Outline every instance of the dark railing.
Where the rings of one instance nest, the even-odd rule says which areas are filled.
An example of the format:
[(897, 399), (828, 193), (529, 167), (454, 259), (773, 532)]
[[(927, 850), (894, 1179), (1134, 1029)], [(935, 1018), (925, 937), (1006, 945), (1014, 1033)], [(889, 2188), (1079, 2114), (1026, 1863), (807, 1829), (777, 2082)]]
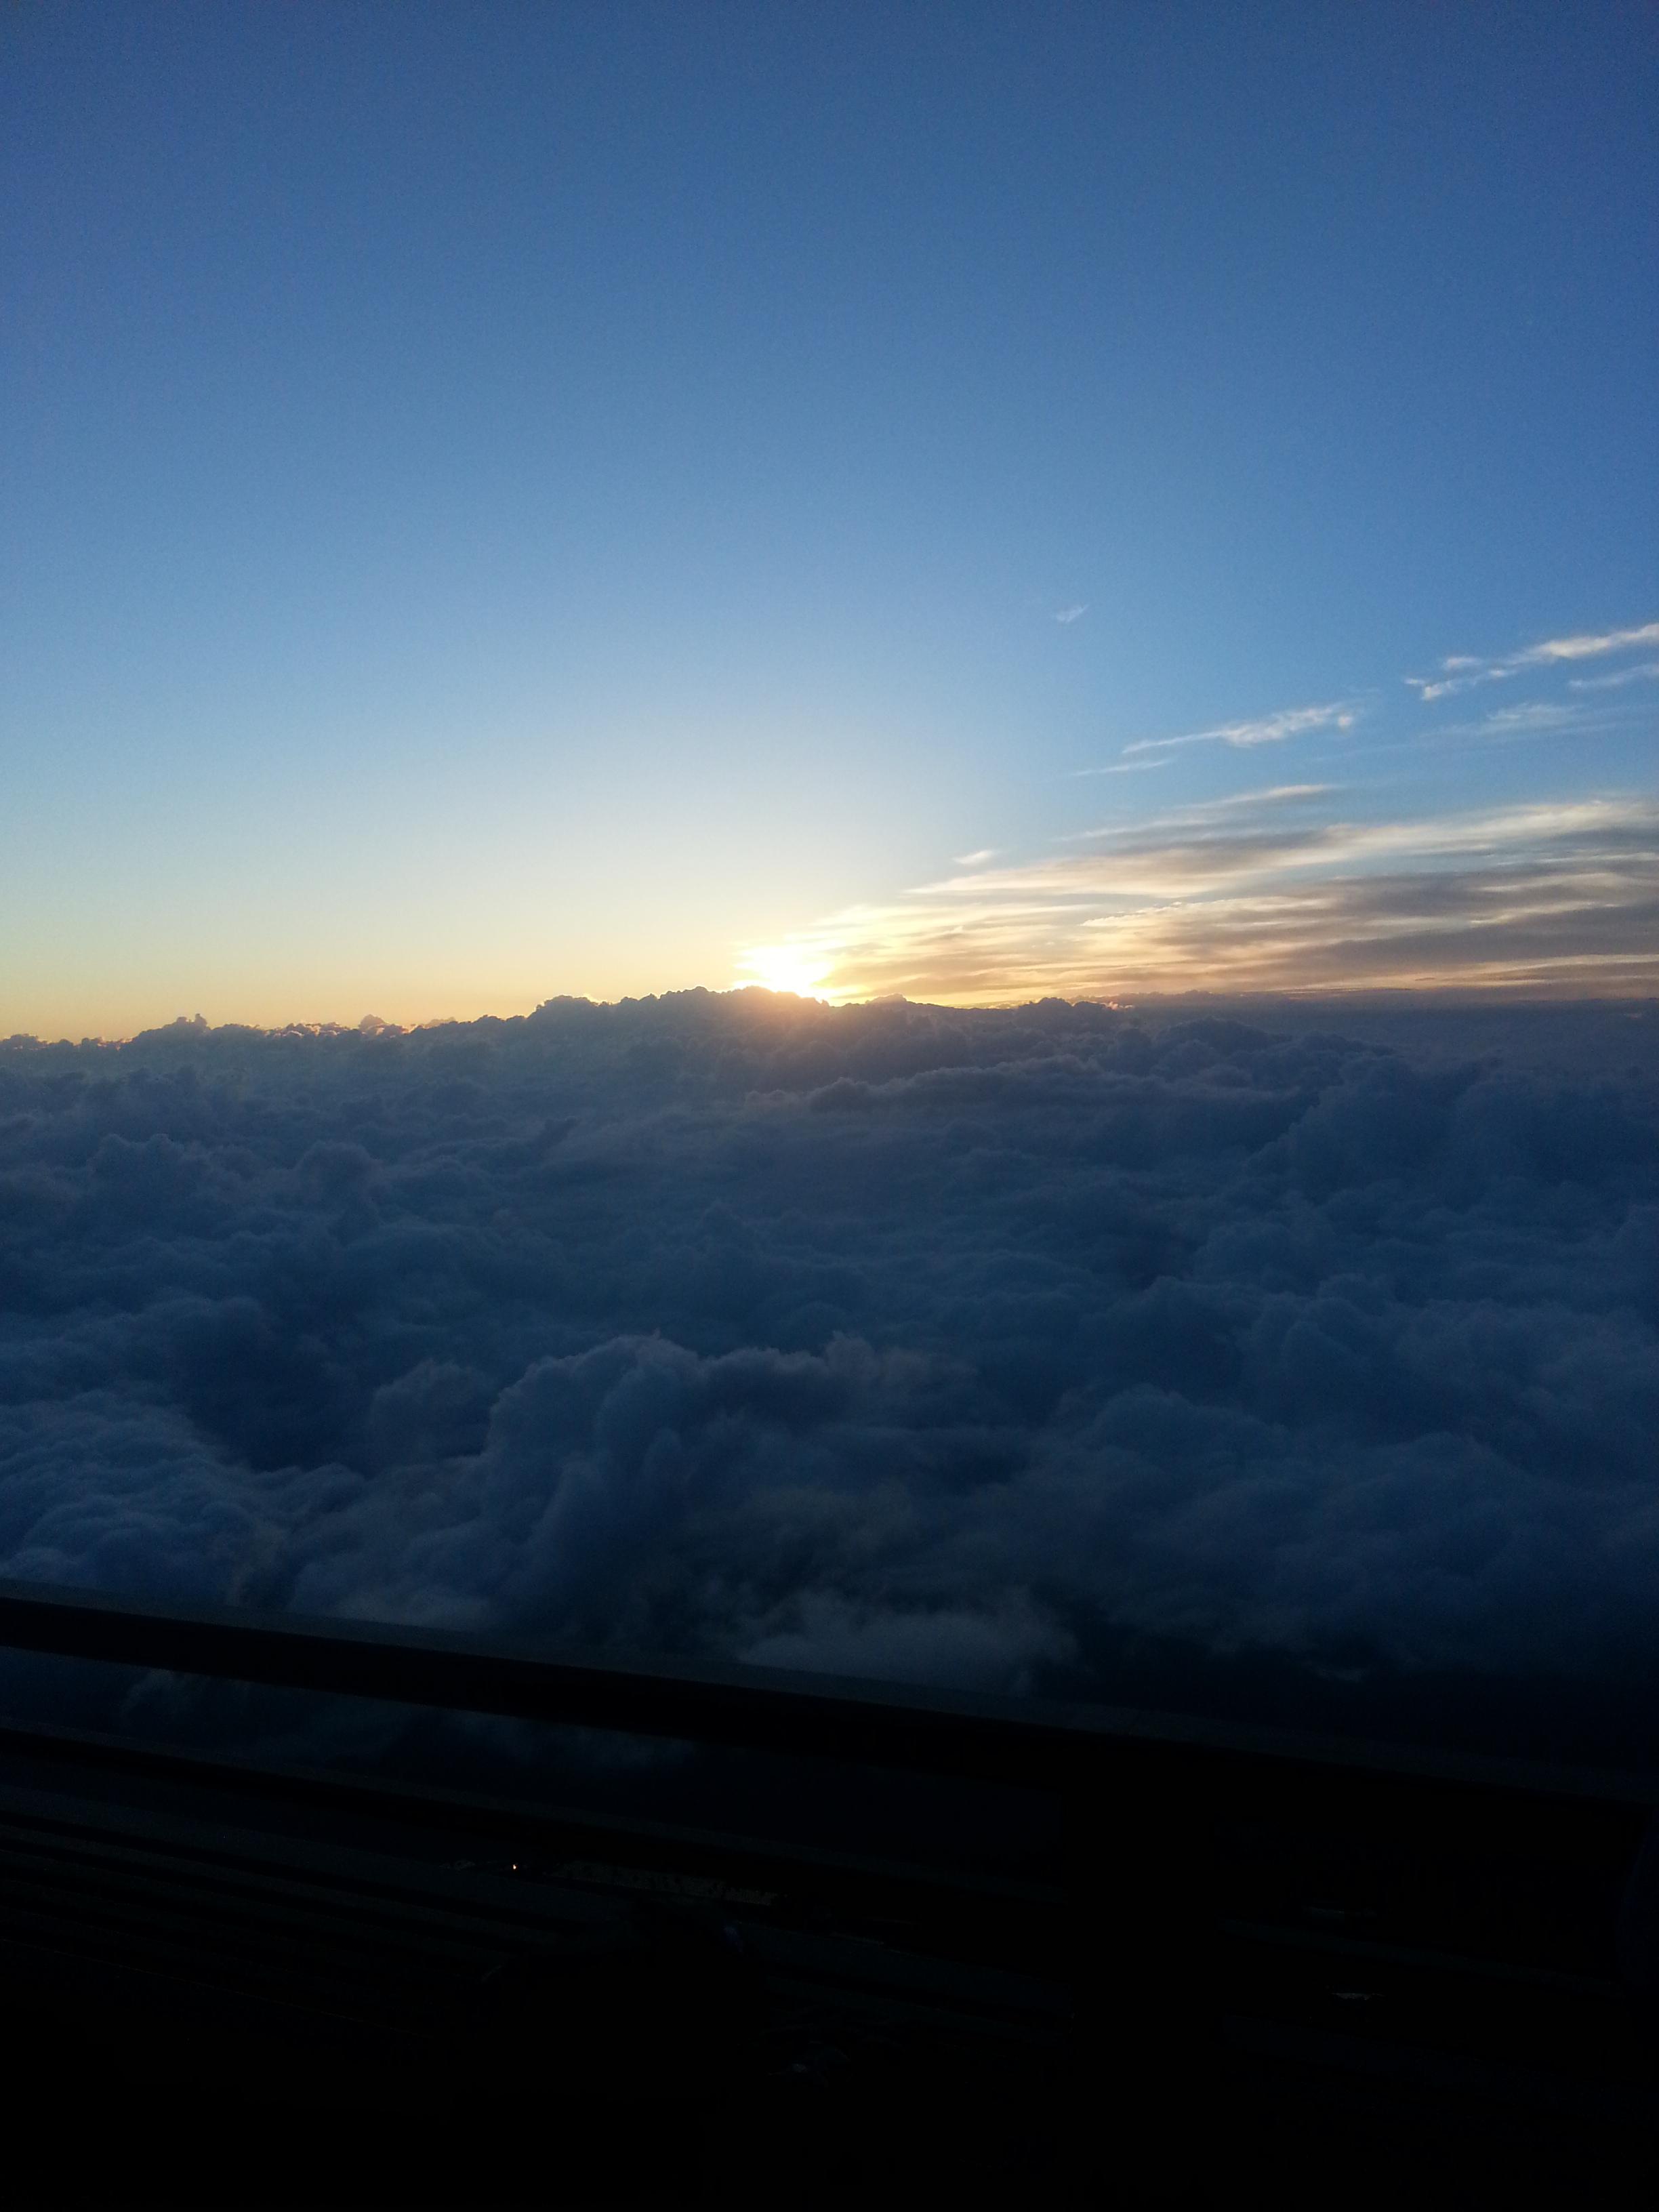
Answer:
[[(947, 1868), (904, 1863), (837, 1862), (841, 1902), (916, 1927), (936, 1907), (939, 1948), (1061, 1977), (1067, 1987), (1077, 2111), (1090, 2161), (1118, 2160), (1121, 2138), (1089, 2119), (1107, 2097), (1117, 2130), (1137, 2125), (1162, 2165), (1219, 2093), (1223, 2019), (1261, 2015), (1251, 2066), (1310, 2045), (1316, 2082), (1297, 2125), (1327, 2108), (1323, 2068), (1349, 2063), (1358, 1979), (1389, 1990), (1388, 2045), (1422, 2043), (1430, 2090), (1445, 2089), (1445, 2048), (1522, 2051), (1527, 2064), (1578, 2063), (1586, 2004), (1625, 2037), (1632, 1992), (1659, 1995), (1659, 1858), (1650, 1844), (1659, 1777), (1581, 1771), (1097, 1707), (964, 1696), (757, 1668), (499, 1649), (471, 1637), (369, 1624), (139, 1605), (83, 1592), (0, 1583), (0, 1648), (331, 1696), (343, 1696), (1037, 1790), (1059, 1802), (1064, 1864), (1059, 1884), (978, 1885), (964, 1904)], [(0, 1747), (29, 1759), (172, 1771), (172, 1781), (299, 1796), (325, 1820), (363, 1808), (431, 1825), (451, 1816), (447, 1793), (150, 1751), (132, 1744), (12, 1724), (0, 1729)], [(651, 1845), (693, 1871), (751, 1881), (757, 1839), (662, 1828)], [(1560, 1923), (1585, 1896), (1595, 1900), (1585, 1958), (1569, 1973), (1549, 1963)], [(1252, 1872), (1267, 1863), (1281, 1889), (1295, 1868), (1320, 1869), (1300, 1912), (1281, 1910)], [(1545, 1933), (1542, 1952), (1481, 1902), (1503, 1893)], [(1387, 1896), (1393, 1866), (1396, 1911), (1347, 1912), (1340, 1884)], [(510, 1813), (515, 1837), (586, 1816)], [(1648, 2129), (1659, 2100), (1644, 2086), (1636, 2124)], [(884, 1791), (869, 1790), (868, 1810), (880, 1820)], [(485, 1801), (465, 1800), (467, 1823), (482, 1817)], [(1608, 2079), (1638, 2063), (1615, 2053)]]
[[(1659, 1777), (1565, 1769), (1097, 1706), (964, 1695), (772, 1669), (506, 1650), (458, 1633), (214, 1608), (176, 1609), (40, 1584), (0, 1582), (0, 1647), (280, 1688), (860, 1764), (1091, 1796), (1109, 1787), (1131, 1824), (1212, 1800), (1241, 1814), (1262, 1802), (1358, 1796), (1432, 1817), (1550, 1827), (1598, 1817), (1642, 1821), (1659, 1805)], [(1116, 1786), (1145, 1782), (1152, 1794), (1126, 1799)]]

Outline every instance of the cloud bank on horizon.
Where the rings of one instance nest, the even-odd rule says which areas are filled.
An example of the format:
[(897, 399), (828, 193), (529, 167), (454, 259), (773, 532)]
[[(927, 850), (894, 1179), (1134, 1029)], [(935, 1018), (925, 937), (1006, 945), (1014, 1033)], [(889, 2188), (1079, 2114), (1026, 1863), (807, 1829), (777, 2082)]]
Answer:
[[(1115, 761), (1078, 772), (1088, 778), (1167, 767), (1190, 747), (1217, 747), (1248, 754), (1316, 742), (1318, 776), (1281, 772), (1271, 783), (1147, 812), (1121, 806), (1109, 823), (1055, 840), (1046, 856), (991, 869), (992, 848), (958, 860), (958, 872), (886, 902), (854, 906), (738, 960), (743, 980), (792, 983), (839, 1000), (891, 994), (1000, 1006), (1048, 994), (1503, 988), (1548, 996), (1649, 994), (1659, 988), (1659, 801), (1650, 789), (1595, 788), (1575, 769), (1548, 798), (1500, 788), (1483, 804), (1398, 806), (1401, 781), (1372, 775), (1380, 740), (1358, 732), (1370, 709), (1352, 697), (1125, 744)], [(1433, 679), (1407, 678), (1424, 708), (1490, 683), (1529, 678), (1536, 694), (1463, 721), (1426, 722), (1389, 750), (1462, 751), (1534, 739), (1569, 744), (1613, 731), (1627, 738), (1653, 719), (1644, 690), (1659, 673), (1659, 661), (1632, 658), (1659, 645), (1659, 623), (1547, 639), (1504, 658), (1450, 655)], [(1608, 661), (1599, 674), (1563, 674)]]
[[(1324, 1665), (1654, 1679), (1659, 1663), (1659, 1014), (1640, 1006), (1516, 1012), (1522, 1048), (1468, 1054), (1467, 1031), (1428, 1011), (1398, 1015), (1393, 1042), (1341, 1032), (1340, 1020), (1146, 1019), (1094, 1004), (975, 1012), (690, 994), (610, 1007), (552, 1000), (532, 1017), (396, 1034), (173, 1029), (116, 1048), (0, 1047), (0, 1572), (184, 1601), (216, 1600), (998, 1689), (1110, 1686), (1106, 1647), (1124, 1637)], [(1215, 829), (1185, 848), (1192, 879), (1233, 881), (1235, 832)], [(1555, 881), (1617, 839), (1601, 816), (1551, 843)]]
[(1148, 822), (1086, 833), (1068, 850), (1019, 866), (977, 867), (921, 887), (900, 902), (853, 908), (743, 963), (751, 977), (773, 981), (794, 969), (804, 987), (841, 1000), (896, 995), (1001, 1006), (1045, 994), (1504, 988), (1547, 996), (1645, 994), (1659, 989), (1659, 799), (1632, 796), (1510, 805), (1421, 820), (1344, 816), (1341, 791), (1322, 784), (1287, 784), (1170, 811)]

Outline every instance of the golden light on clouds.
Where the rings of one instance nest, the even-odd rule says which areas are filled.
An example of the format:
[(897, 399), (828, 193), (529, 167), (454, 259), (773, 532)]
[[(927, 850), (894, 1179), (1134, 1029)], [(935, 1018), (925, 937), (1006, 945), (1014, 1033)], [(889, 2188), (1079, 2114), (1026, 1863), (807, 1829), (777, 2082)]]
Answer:
[(1659, 991), (1659, 802), (1627, 797), (1526, 805), (1410, 821), (1344, 821), (1325, 787), (1300, 785), (1182, 811), (1133, 830), (1100, 833), (1029, 866), (965, 871), (881, 904), (849, 908), (781, 944), (750, 951), (742, 963), (753, 980), (836, 1000), (897, 995), (942, 1003), (1009, 1004), (1050, 995), (1075, 999), (1139, 993), (1502, 987), (1550, 995), (1620, 995)]

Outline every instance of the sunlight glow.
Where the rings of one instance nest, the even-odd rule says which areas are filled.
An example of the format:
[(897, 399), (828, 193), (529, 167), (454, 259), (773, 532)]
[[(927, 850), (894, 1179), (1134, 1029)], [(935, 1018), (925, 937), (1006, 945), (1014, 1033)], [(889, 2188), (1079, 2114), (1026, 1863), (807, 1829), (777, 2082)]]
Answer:
[(805, 946), (780, 945), (751, 948), (741, 956), (740, 965), (746, 972), (741, 980), (747, 984), (758, 984), (769, 990), (804, 996), (823, 995), (818, 988), (830, 974), (834, 963), (828, 957)]

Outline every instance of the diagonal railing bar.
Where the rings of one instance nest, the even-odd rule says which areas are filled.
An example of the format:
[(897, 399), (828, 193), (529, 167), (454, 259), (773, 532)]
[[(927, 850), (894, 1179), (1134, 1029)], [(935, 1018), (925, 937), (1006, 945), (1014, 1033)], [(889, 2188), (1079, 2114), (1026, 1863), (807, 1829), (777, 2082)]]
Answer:
[(1376, 1745), (1107, 1707), (960, 1694), (757, 1668), (506, 1649), (450, 1632), (217, 1608), (179, 1609), (43, 1584), (0, 1582), (0, 1647), (283, 1688), (867, 1765), (1069, 1793), (1079, 1782), (1142, 1781), (1183, 1796), (1250, 1798), (1262, 1788), (1384, 1784), (1390, 1797), (1495, 1805), (1644, 1810), (1659, 1805), (1659, 1777), (1605, 1773)]

